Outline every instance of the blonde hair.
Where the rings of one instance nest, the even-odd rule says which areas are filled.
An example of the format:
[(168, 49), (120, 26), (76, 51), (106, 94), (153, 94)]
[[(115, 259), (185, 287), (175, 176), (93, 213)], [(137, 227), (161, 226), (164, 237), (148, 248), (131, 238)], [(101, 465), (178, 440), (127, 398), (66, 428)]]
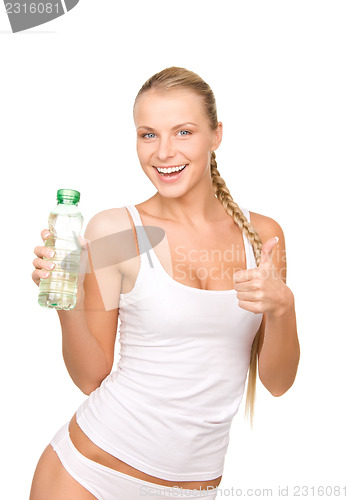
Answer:
[[(209, 85), (197, 74), (184, 68), (178, 67), (169, 67), (155, 74), (146, 81), (139, 91), (135, 99), (134, 107), (139, 96), (144, 93), (152, 89), (163, 91), (180, 88), (184, 88), (193, 91), (203, 97), (205, 110), (208, 117), (211, 129), (215, 130), (218, 126), (216, 102), (213, 92)], [(227, 212), (252, 244), (257, 265), (259, 265), (261, 255), (262, 241), (253, 226), (247, 219), (238, 205), (233, 199), (225, 182), (218, 170), (215, 152), (212, 150), (210, 164), (212, 184), (216, 197), (222, 204)], [(253, 422), (256, 387), (257, 363), (259, 336), (259, 330), (253, 341), (251, 351), (245, 413), (246, 418), (250, 412), (250, 422), (252, 427)]]

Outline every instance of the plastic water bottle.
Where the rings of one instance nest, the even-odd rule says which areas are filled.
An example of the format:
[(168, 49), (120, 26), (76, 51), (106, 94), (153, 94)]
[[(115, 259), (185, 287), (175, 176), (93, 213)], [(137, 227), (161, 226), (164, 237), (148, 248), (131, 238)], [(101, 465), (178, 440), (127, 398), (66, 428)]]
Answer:
[(45, 247), (50, 247), (56, 252), (53, 258), (43, 258), (55, 262), (55, 267), (50, 271), (48, 278), (40, 278), (38, 303), (43, 307), (64, 310), (69, 310), (74, 308), (76, 304), (78, 280), (79, 276), (80, 259), (81, 247), (78, 239), (83, 225), (83, 218), (77, 206), (80, 199), (80, 194), (78, 191), (69, 189), (59, 189), (57, 192), (57, 206), (50, 212), (48, 220), (49, 228), (52, 235), (45, 242)]

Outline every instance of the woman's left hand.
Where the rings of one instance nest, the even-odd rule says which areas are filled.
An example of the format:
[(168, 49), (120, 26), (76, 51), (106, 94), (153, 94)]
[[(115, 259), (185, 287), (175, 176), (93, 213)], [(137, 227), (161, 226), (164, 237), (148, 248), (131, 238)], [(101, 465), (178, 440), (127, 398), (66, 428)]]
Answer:
[(274, 236), (266, 241), (262, 246), (260, 263), (258, 267), (252, 269), (240, 271), (233, 275), (234, 283), (234, 288), (237, 292), (238, 304), (241, 308), (254, 313), (267, 313), (272, 316), (281, 316), (287, 311), (292, 303), (292, 292), (279, 275), (273, 263), (272, 256), (273, 250), (278, 241)]

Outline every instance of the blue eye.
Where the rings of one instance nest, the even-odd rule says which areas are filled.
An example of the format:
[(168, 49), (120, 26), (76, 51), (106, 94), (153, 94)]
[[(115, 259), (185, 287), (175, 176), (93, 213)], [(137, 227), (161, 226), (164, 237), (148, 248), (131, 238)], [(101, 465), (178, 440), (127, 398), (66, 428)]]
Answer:
[[(155, 137), (155, 134), (153, 133), (146, 133), (142, 134), (142, 137), (147, 139), (151, 139)], [(177, 133), (180, 134), (182, 136), (186, 136), (191, 134), (191, 132), (187, 130), (181, 130)], [(151, 136), (153, 137), (150, 137)]]

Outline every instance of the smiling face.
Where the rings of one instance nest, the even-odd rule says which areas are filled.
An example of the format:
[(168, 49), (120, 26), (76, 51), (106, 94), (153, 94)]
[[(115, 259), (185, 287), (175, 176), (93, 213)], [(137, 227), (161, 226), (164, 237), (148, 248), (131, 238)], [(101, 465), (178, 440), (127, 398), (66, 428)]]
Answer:
[[(216, 130), (212, 130), (204, 107), (203, 98), (194, 92), (186, 89), (167, 91), (151, 90), (140, 95), (135, 103), (134, 112), (134, 119), (137, 132), (137, 152), (141, 166), (147, 176), (155, 186), (159, 193), (167, 197), (172, 196), (179, 196), (202, 181), (211, 183), (210, 172), (210, 161), (211, 151), (219, 146), (222, 136), (222, 126), (220, 122)], [(164, 169), (175, 167), (182, 167), (187, 166), (178, 173), (170, 176), (162, 175), (157, 171), (156, 167)]]

